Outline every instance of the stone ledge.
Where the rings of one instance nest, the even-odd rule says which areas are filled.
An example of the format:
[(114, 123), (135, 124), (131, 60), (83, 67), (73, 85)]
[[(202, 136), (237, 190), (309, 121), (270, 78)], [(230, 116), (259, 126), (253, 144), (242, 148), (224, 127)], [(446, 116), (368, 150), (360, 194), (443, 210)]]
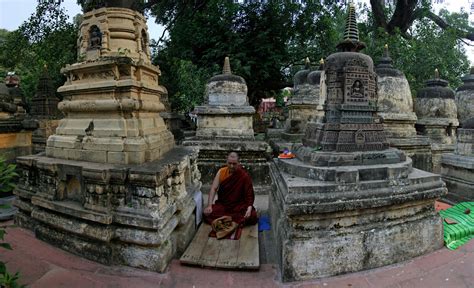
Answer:
[(445, 154), (441, 155), (441, 165), (444, 166), (452, 166), (458, 168), (463, 168), (471, 170), (474, 170), (474, 157), (470, 157), (462, 155), (452, 154), (454, 153), (448, 153), (450, 154)]

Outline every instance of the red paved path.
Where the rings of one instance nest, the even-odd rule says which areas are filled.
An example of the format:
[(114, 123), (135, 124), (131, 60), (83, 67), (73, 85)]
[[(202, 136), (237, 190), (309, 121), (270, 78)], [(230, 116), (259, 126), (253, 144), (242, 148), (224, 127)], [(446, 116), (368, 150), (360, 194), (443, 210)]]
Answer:
[(32, 287), (133, 287), (248, 287), (383, 287), (474, 287), (474, 240), (455, 251), (451, 251), (444, 248), (433, 253), (402, 263), (372, 270), (342, 276), (323, 279), (318, 281), (281, 284), (276, 279), (276, 271), (272, 265), (263, 265), (259, 272), (233, 272), (181, 266), (177, 260), (173, 261), (165, 274), (161, 274), (124, 267), (111, 267), (99, 264), (76, 256), (37, 240), (32, 232), (19, 228), (9, 227), (6, 240), (13, 244), (14, 251), (7, 251), (1, 250), (0, 259), (8, 262), (7, 266), (10, 271), (20, 271), (22, 283)]

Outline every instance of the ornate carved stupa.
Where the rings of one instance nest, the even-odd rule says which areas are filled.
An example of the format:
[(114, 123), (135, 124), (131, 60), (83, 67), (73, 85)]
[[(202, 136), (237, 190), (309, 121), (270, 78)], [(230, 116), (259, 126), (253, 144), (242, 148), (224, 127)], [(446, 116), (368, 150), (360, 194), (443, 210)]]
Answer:
[(324, 123), (313, 133), (307, 133), (303, 143), (294, 145), (295, 159), (277, 159), (272, 168), (272, 177), (276, 187), (272, 192), (270, 199), (272, 226), (276, 243), (277, 261), (284, 281), (303, 280), (324, 277), (368, 269), (403, 261), (440, 248), (443, 244), (442, 222), (434, 207), (434, 201), (447, 191), (439, 176), (413, 168), (411, 159), (406, 157), (402, 151), (388, 147), (383, 126), (376, 115), (378, 103), (377, 81), (372, 58), (359, 52), (365, 45), (359, 41), (354, 5), (350, 2), (343, 41), (338, 44), (339, 51), (327, 57), (325, 66), (327, 97)]
[(196, 160), (198, 154), (191, 148), (174, 148), (174, 140), (158, 113), (164, 109), (159, 97), (165, 93), (165, 88), (159, 84), (160, 69), (151, 64), (146, 21), (142, 13), (128, 8), (134, 1), (97, 1), (106, 6), (93, 7), (83, 16), (78, 39), (79, 53), (78, 62), (65, 67), (62, 71), (67, 77), (66, 83), (58, 89), (64, 100), (59, 103), (59, 108), (65, 115), (55, 133), (47, 140), (46, 155), (42, 154), (18, 158), (21, 179), (15, 191), (18, 199), (15, 205), (21, 210), (16, 217), (16, 223), (34, 231), (37, 238), (84, 257), (107, 264), (132, 266), (162, 272), (174, 256), (182, 251), (193, 236), (196, 225), (194, 194), (199, 194), (200, 183)]
[(417, 117), (414, 112), (413, 101), (409, 85), (404, 73), (392, 66), (392, 58), (390, 57), (387, 44), (384, 49), (384, 54), (375, 69), (377, 74), (378, 100), (378, 114), (382, 120), (387, 137), (390, 146), (401, 150), (413, 160), (413, 166), (419, 169), (429, 171), (431, 170), (431, 146), (429, 137), (417, 135), (415, 127)]
[[(267, 159), (267, 154), (269, 147), (266, 142), (255, 140), (253, 126), (253, 116), (255, 112), (255, 108), (249, 105), (246, 82), (242, 77), (232, 74), (229, 57), (225, 57), (222, 74), (216, 75), (209, 80), (206, 87), (206, 104), (195, 107), (194, 113), (198, 115), (197, 123), (196, 136), (189, 138), (182, 143), (186, 146), (199, 147), (199, 167), (202, 174), (202, 182), (210, 185), (216, 172), (225, 162), (228, 153), (232, 151), (238, 152), (241, 162), (251, 175), (257, 192), (262, 189), (268, 190), (270, 181)], [(203, 189), (207, 191), (207, 186)]]
[(463, 123), (470, 118), (474, 117), (474, 66), (470, 68), (470, 73), (466, 75), (462, 78), (463, 85), (456, 90), (455, 98), (457, 106), (458, 114), (458, 119), (460, 123)]
[(418, 119), (416, 126), (418, 133), (424, 136), (428, 136), (431, 140), (432, 158), (432, 171), (439, 174), (441, 170), (441, 155), (444, 153), (451, 153), (455, 150), (456, 133), (456, 129), (459, 125), (457, 117), (457, 109), (455, 101), (455, 94), (453, 90), (448, 87), (448, 81), (444, 80), (440, 78), (438, 70), (436, 69), (434, 78), (426, 81), (425, 87), (417, 91), (417, 95), (415, 103), (415, 109)]
[(469, 201), (474, 201), (474, 120), (474, 116), (464, 121), (461, 128), (457, 130), (457, 142), (455, 151), (452, 153), (443, 154), (441, 161), (441, 172), (443, 179), (446, 183), (448, 189), (448, 193), (445, 197), (448, 202), (455, 203)]
[(53, 135), (59, 123), (58, 119), (62, 118), (62, 114), (58, 107), (59, 100), (56, 96), (56, 92), (53, 85), (52, 80), (49, 76), (46, 65), (42, 74), (38, 82), (36, 93), (31, 101), (31, 106), (29, 115), (30, 120), (34, 122), (36, 128), (33, 132), (32, 140), (33, 144), (33, 153), (36, 154), (45, 150), (47, 140), (49, 136)]

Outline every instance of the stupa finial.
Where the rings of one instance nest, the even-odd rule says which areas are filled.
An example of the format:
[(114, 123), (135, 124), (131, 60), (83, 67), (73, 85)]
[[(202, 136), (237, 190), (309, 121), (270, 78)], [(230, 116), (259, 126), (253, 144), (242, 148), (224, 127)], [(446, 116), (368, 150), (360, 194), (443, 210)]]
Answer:
[(359, 32), (356, 19), (356, 9), (353, 1), (349, 1), (348, 10), (346, 20), (345, 28), (343, 36), (343, 40), (336, 46), (342, 51), (348, 51), (357, 52), (364, 48), (365, 48), (365, 44), (359, 41)]
[(229, 57), (225, 57), (223, 68), (223, 74), (232, 74), (231, 68), (230, 65), (230, 61)]
[(440, 76), (438, 68), (436, 68), (434, 72), (435, 76), (435, 79), (440, 79)]
[(306, 57), (305, 62), (305, 69), (310, 69), (311, 63), (309, 57)]
[(382, 56), (386, 57), (390, 57), (389, 53), (389, 49), (388, 44), (385, 44), (384, 47), (384, 55)]

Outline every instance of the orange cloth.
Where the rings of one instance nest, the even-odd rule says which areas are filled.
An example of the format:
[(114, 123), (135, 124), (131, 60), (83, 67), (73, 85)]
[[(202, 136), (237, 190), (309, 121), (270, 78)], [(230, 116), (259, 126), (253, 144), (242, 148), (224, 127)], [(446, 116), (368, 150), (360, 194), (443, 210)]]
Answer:
[(231, 174), (228, 167), (224, 167), (222, 168), (218, 171), (219, 175), (219, 183), (221, 183), (231, 175)]

